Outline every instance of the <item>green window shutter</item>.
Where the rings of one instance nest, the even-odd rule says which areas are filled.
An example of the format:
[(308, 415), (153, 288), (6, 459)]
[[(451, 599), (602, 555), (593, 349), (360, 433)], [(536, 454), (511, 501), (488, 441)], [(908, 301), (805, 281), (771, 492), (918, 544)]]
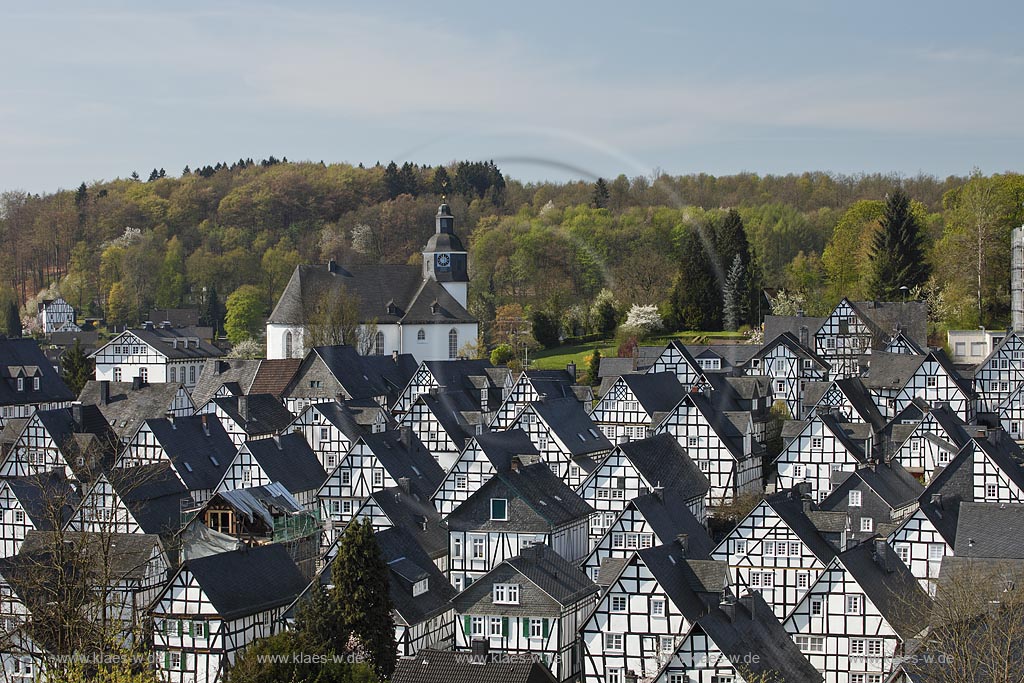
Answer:
[(530, 636), (530, 618), (525, 617), (521, 617), (522, 627), (522, 637), (527, 640)]
[(471, 636), (472, 632), (471, 627), (471, 616), (467, 615), (464, 618), (464, 632), (467, 636)]
[(545, 618), (542, 621), (542, 627), (543, 637), (546, 638), (549, 636), (549, 619)]
[(191, 638), (194, 635), (194, 631), (193, 622), (189, 620), (188, 625), (188, 633)]
[(509, 635), (509, 617), (502, 617), (502, 634), (506, 639)]
[(168, 650), (164, 655), (164, 669), (169, 670), (171, 666), (171, 656)]
[(180, 658), (180, 667), (181, 671), (186, 671), (187, 665), (187, 653), (182, 650)]
[(182, 620), (177, 620), (178, 631), (178, 635), (179, 637), (183, 636), (183, 624)]
[(162, 631), (165, 635), (169, 635), (170, 627), (170, 621), (165, 618), (162, 622)]

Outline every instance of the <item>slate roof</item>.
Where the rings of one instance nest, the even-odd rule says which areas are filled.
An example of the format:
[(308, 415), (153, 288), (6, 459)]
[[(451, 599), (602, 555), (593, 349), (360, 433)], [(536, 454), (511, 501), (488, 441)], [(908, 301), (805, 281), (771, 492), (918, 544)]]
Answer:
[(781, 334), (788, 332), (799, 341), (801, 327), (807, 327), (809, 342), (827, 319), (827, 317), (812, 317), (799, 315), (787, 316), (765, 315), (764, 320), (764, 339), (769, 340), (774, 339)]
[(220, 389), (223, 385), (237, 385), (240, 393), (247, 393), (258, 369), (263, 361), (247, 359), (208, 359), (202, 366), (196, 383), (191, 392), (192, 399), (197, 406), (206, 405)]
[(525, 431), (519, 429), (496, 432), (484, 432), (473, 437), (480, 449), (497, 471), (506, 471), (511, 467), (512, 456), (528, 456), (532, 458), (539, 458), (539, 452)]
[(875, 348), (881, 348), (887, 339), (895, 334), (897, 329), (903, 332), (921, 348), (927, 348), (927, 303), (919, 301), (895, 302), (859, 301), (849, 303), (866, 323), (873, 329), (875, 339), (873, 344)]
[(146, 419), (164, 417), (171, 408), (177, 393), (182, 385), (175, 383), (163, 383), (145, 384), (136, 390), (131, 382), (109, 382), (108, 400), (105, 404), (101, 398), (103, 381), (90, 380), (84, 386), (78, 400), (85, 404), (96, 405), (120, 439), (126, 441), (134, 434)]
[[(153, 329), (139, 328), (131, 328), (129, 332), (151, 347), (157, 352), (169, 360), (191, 360), (220, 357), (224, 355), (222, 351), (208, 342), (196, 335), (196, 331), (185, 328), (170, 328), (154, 327)], [(116, 337), (101, 348), (108, 346), (116, 341)]]
[(676, 439), (668, 434), (663, 433), (642, 439), (619, 444), (616, 449), (631, 462), (638, 472), (653, 486), (660, 486), (667, 490), (671, 490), (688, 500), (705, 496), (710, 488), (710, 482)]
[(285, 430), (295, 418), (276, 397), (269, 394), (253, 394), (245, 396), (242, 400), (247, 405), (247, 413), (243, 416), (240, 409), (240, 396), (214, 397), (211, 401), (236, 423), (249, 436), (276, 434)]
[(861, 358), (867, 360), (868, 368), (861, 376), (861, 380), (867, 389), (878, 389), (898, 390), (905, 386), (925, 361), (926, 357), (905, 354), (891, 353), (877, 351)]
[[(546, 463), (539, 462), (533, 464), (498, 472), (460, 504), (447, 518), (449, 530), (501, 530), (535, 527), (538, 519), (547, 528), (552, 529), (577, 522), (593, 514), (594, 509), (550, 470)], [(500, 497), (509, 496), (508, 520), (490, 520), (487, 503), (497, 490), (503, 491)], [(522, 501), (524, 507), (516, 504), (512, 498)]]
[(957, 522), (954, 550), (954, 555), (958, 557), (1000, 559), (1024, 559), (1024, 504), (992, 503), (977, 503), (964, 501), (960, 504)]
[[(821, 531), (808, 514), (812, 510), (817, 512), (813, 505), (800, 499), (797, 488), (769, 495), (765, 499), (765, 503), (775, 511), (780, 517), (820, 561), (827, 562), (835, 556), (836, 551), (821, 534)], [(841, 528), (846, 529), (846, 513), (831, 513), (831, 515), (841, 517)]]
[(327, 474), (316, 455), (302, 434), (294, 432), (267, 439), (247, 440), (244, 445), (272, 482), (280, 482), (286, 489), (294, 494), (305, 491), (315, 490), (321, 487), (327, 478)]
[[(896, 460), (889, 463), (880, 463), (873, 466), (858, 467), (855, 472), (846, 474), (859, 479), (882, 499), (891, 509), (895, 510), (912, 504), (919, 499), (924, 490), (923, 486)], [(829, 508), (827, 502), (823, 500), (822, 507)]]
[[(324, 295), (334, 298), (351, 295), (357, 302), (360, 322), (375, 321), (379, 324), (402, 324), (461, 322), (475, 322), (474, 318), (436, 280), (428, 279), (424, 280), (420, 266), (381, 264), (352, 265), (345, 267), (330, 265), (301, 265), (297, 266), (269, 318), (267, 324), (294, 325), (305, 325), (307, 313)], [(432, 315), (430, 306), (436, 300), (439, 312)], [(389, 311), (388, 303), (392, 303), (396, 306)]]
[(55, 520), (62, 528), (69, 519), (80, 502), (80, 497), (75, 488), (66, 478), (62, 469), (56, 469), (50, 472), (20, 477), (13, 477), (5, 480), (7, 484), (36, 528), (43, 531), (52, 530)]
[[(8, 406), (72, 401), (75, 397), (62, 380), (44, 354), (35, 340), (29, 339), (0, 339), (0, 405)], [(36, 391), (32, 380), (25, 381), (24, 391), (18, 392), (16, 380), (18, 376), (27, 377), (40, 376), (40, 388)]]
[[(148, 572), (148, 564), (155, 548), (163, 549), (163, 545), (158, 534), (136, 534), (107, 532), (99, 533), (69, 531), (65, 530), (61, 534), (63, 541), (75, 548), (95, 549), (97, 563), (105, 564), (112, 577), (139, 580), (145, 579)], [(28, 531), (19, 554), (30, 555), (52, 552), (55, 540), (50, 533), (38, 531)]]
[(854, 377), (836, 380), (836, 384), (847, 398), (853, 408), (864, 421), (878, 429), (882, 428), (886, 421), (880, 412), (865, 384), (860, 378)]
[(408, 491), (400, 485), (376, 491), (370, 494), (370, 500), (379, 507), (395, 527), (403, 528), (427, 554), (433, 560), (448, 554), (449, 546), (449, 531), (442, 521), (441, 517), (429, 499), (413, 491), (411, 485)]
[[(689, 401), (691, 405), (698, 409), (733, 457), (739, 461), (748, 455), (744, 453), (744, 436), (721, 408), (705, 395), (701, 393), (690, 393), (685, 396), (684, 401)], [(717, 392), (713, 392), (714, 400), (718, 400)], [(755, 449), (757, 444), (753, 444)]]
[(573, 398), (550, 398), (532, 402), (530, 405), (535, 412), (561, 441), (573, 457), (590, 455), (609, 452), (614, 446), (593, 421), (580, 402)]
[(444, 477), (444, 471), (427, 448), (422, 443), (412, 430), (407, 428), (376, 433), (363, 434), (360, 438), (376, 456), (381, 464), (396, 481), (402, 478), (408, 478), (413, 491), (423, 498), (429, 498), (441, 483)]
[(145, 533), (167, 535), (176, 531), (181, 527), (182, 501), (190, 498), (186, 488), (171, 469), (169, 463), (157, 463), (130, 468), (116, 468), (111, 471), (108, 478), (112, 487)]
[[(701, 345), (689, 344), (685, 347), (695, 359), (718, 357), (725, 361), (721, 369), (723, 373), (731, 369), (746, 364), (762, 347), (756, 344), (736, 343), (726, 343), (724, 344), (707, 344)], [(717, 371), (706, 371), (712, 373)]]
[[(752, 358), (762, 358), (773, 350), (776, 346), (781, 345), (785, 346), (802, 360), (811, 360), (825, 368), (830, 368), (830, 363), (824, 358), (819, 355), (808, 346), (801, 343), (798, 337), (788, 330), (784, 330), (775, 337), (770, 338), (766, 336), (767, 341), (757, 352), (752, 355)], [(809, 341), (814, 338), (812, 336)]]
[(671, 411), (687, 393), (686, 389), (680, 384), (675, 374), (670, 372), (650, 373), (640, 375), (623, 375), (622, 380), (636, 398), (647, 414), (652, 415), (656, 412)]
[[(715, 605), (699, 619), (687, 637), (692, 638), (700, 632), (707, 634), (717, 647), (737, 668), (741, 667), (747, 677), (756, 677), (762, 673), (769, 680), (777, 676), (776, 680), (810, 682), (823, 680), (822, 674), (815, 669), (801, 652), (758, 591), (751, 591), (735, 601), (728, 612)], [(671, 667), (674, 660), (670, 659), (665, 668)]]
[(418, 367), (415, 360), (411, 354), (399, 354), (397, 358), (391, 355), (360, 355), (353, 346), (345, 345), (313, 347), (302, 362), (302, 367), (308, 367), (317, 357), (352, 399), (363, 399), (386, 396), (390, 404), (396, 399), (412, 378)]
[(190, 491), (214, 489), (220, 481), (238, 450), (216, 415), (197, 415), (189, 417), (170, 419), (166, 418), (146, 420), (145, 424), (164, 451), (178, 475)]
[(955, 544), (957, 521), (960, 504), (964, 501), (973, 502), (973, 489), (974, 483), (971, 445), (967, 445), (954, 456), (950, 463), (936, 473), (920, 498), (920, 508), (946, 542), (952, 546)]
[[(413, 531), (402, 525), (376, 532), (375, 537), (383, 558), (389, 567), (389, 592), (393, 607), (407, 625), (421, 623), (449, 610), (456, 592), (443, 573), (437, 568), (428, 552), (423, 549)], [(412, 596), (412, 584), (424, 578), (428, 580), (427, 591), (417, 596)]]
[(474, 401), (466, 391), (441, 391), (434, 393), (428, 393), (419, 395), (416, 400), (423, 403), (434, 416), (459, 450), (463, 450), (470, 437), (476, 434), (476, 426), (484, 423), (484, 417), (480, 409), (479, 402)]
[(529, 658), (492, 657), (486, 656), (475, 658), (463, 652), (425, 648), (420, 650), (412, 657), (399, 659), (390, 683), (556, 683), (556, 679), (545, 665)]
[(306, 410), (313, 410), (319, 413), (332, 425), (353, 441), (367, 432), (357, 419), (357, 415), (348, 407), (347, 403), (340, 403), (336, 401), (311, 404)]
[[(683, 555), (680, 546), (676, 543), (668, 543), (637, 551), (637, 556), (648, 568), (668, 597), (689, 621), (694, 621), (707, 610), (707, 600), (712, 596), (720, 593), (725, 585), (724, 581), (727, 570), (727, 563), (704, 562), (692, 561), (700, 570), (695, 570)], [(708, 570), (720, 565), (722, 569), (721, 575), (722, 581), (721, 585), (714, 586), (708, 585), (708, 577), (717, 573)]]
[(685, 535), (687, 539), (687, 557), (694, 559), (709, 559), (714, 543), (703, 524), (692, 514), (687, 506), (687, 498), (673, 489), (662, 489), (635, 498), (627, 504), (627, 508), (634, 508), (641, 514), (658, 538), (665, 542), (676, 539), (681, 535)]
[(184, 564), (181, 571), (188, 571), (192, 574), (220, 617), (227, 620), (235, 619), (289, 604), (307, 587), (308, 583), (291, 558), (286, 547), (278, 543), (215, 554), (191, 560)]
[(529, 580), (562, 606), (572, 605), (589, 596), (597, 593), (599, 589), (578, 567), (565, 559), (544, 544), (535, 544), (521, 550), (519, 555), (504, 561)]
[[(79, 478), (91, 478), (90, 474), (101, 470), (111, 465), (119, 442), (117, 437), (97, 407), (90, 405), (81, 405), (82, 425), (75, 424), (73, 408), (64, 408), (36, 411), (35, 415), (64, 455), (68, 464)], [(85, 466), (78, 465), (77, 456), (86, 457)]]
[(912, 606), (917, 607), (930, 604), (930, 599), (911, 572), (884, 539), (877, 538), (857, 545), (837, 555), (838, 562), (847, 569), (870, 600), (901, 638), (906, 640), (917, 635), (924, 627)]

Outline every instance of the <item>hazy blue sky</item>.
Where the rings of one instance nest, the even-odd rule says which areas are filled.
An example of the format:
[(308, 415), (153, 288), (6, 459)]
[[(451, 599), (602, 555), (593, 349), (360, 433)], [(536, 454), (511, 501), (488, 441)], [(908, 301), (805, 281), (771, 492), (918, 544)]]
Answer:
[(1019, 2), (579, 2), (394, 3), (143, 2), (0, 2), (0, 190), (19, 188), (41, 192), (163, 167), (176, 176), (184, 166), (269, 156), (370, 164), (391, 159), (433, 164), (464, 158), (495, 159), (504, 171), (524, 179), (648, 174), (656, 167), (672, 173), (781, 173), (807, 170), (965, 174), (975, 165), (987, 173), (1021, 168), (1024, 101), (1023, 5)]

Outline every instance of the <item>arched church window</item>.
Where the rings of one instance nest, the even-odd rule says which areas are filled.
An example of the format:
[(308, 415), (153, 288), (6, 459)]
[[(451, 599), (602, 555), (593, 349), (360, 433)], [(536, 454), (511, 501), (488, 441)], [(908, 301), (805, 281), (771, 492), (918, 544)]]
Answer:
[(449, 358), (453, 359), (457, 358), (458, 352), (458, 333), (454, 328), (450, 330), (448, 337), (448, 344)]
[(421, 328), (417, 333), (417, 343), (425, 343), (426, 337), (425, 330)]
[(284, 358), (291, 358), (293, 351), (293, 336), (291, 331), (286, 331), (284, 334), (283, 347), (284, 345)]
[(382, 331), (378, 331), (375, 338), (375, 355), (383, 355), (385, 352), (385, 336)]

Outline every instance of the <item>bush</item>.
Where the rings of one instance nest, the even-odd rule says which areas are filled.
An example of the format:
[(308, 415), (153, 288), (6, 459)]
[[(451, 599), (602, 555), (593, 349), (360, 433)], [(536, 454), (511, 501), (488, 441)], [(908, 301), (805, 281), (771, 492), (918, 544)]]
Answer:
[(533, 310), (530, 315), (533, 336), (543, 347), (548, 348), (556, 346), (559, 342), (559, 322), (556, 317), (541, 310)]
[(515, 354), (510, 344), (500, 344), (491, 351), (490, 360), (491, 364), (495, 366), (506, 365), (513, 359)]

